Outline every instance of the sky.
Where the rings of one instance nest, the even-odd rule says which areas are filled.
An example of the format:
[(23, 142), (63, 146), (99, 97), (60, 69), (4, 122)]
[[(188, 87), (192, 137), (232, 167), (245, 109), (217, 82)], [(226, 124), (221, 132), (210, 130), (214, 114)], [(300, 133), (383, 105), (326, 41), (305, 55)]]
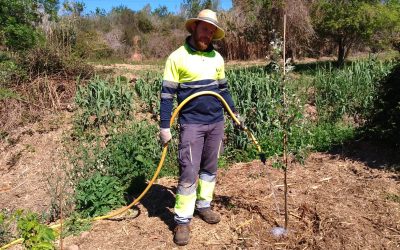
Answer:
[[(142, 9), (146, 4), (150, 4), (152, 10), (160, 6), (165, 5), (168, 9), (168, 11), (175, 13), (179, 13), (181, 2), (182, 4), (183, 0), (163, 0), (165, 1), (155, 0), (81, 0), (78, 2), (83, 2), (85, 5), (85, 13), (90, 13), (91, 11), (95, 11), (96, 7), (103, 9), (108, 13), (113, 7), (117, 7), (122, 5), (136, 11)], [(221, 5), (222, 9), (227, 10), (232, 7), (232, 0), (220, 0)]]

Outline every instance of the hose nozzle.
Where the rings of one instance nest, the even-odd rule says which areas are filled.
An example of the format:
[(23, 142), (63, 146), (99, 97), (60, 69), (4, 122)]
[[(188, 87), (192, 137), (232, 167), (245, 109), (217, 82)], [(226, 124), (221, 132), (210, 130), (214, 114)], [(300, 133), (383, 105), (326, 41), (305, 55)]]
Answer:
[(259, 153), (259, 156), (261, 161), (265, 166), (266, 164), (266, 157), (265, 153)]

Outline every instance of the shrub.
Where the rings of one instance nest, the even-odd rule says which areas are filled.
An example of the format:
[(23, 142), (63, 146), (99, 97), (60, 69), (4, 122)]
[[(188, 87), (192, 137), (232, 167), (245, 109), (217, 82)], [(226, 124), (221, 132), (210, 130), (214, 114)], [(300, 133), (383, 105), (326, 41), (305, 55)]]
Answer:
[(28, 249), (38, 250), (55, 249), (55, 248), (52, 242), (55, 240), (55, 232), (50, 228), (45, 225), (40, 223), (37, 214), (33, 213), (28, 213), (23, 215), (19, 218), (17, 223), (19, 232), (21, 236), (24, 240), (23, 245)]
[(125, 132), (114, 134), (109, 141), (105, 150), (105, 156), (104, 165), (109, 175), (117, 177), (122, 183), (129, 193), (138, 193), (142, 191), (146, 183), (147, 179), (151, 178), (156, 167), (161, 153), (159, 144), (156, 136), (158, 132), (158, 127), (154, 125), (150, 125), (146, 122), (139, 122), (131, 125)]
[(400, 63), (398, 63), (387, 77), (381, 80), (378, 87), (378, 97), (375, 102), (372, 113), (368, 120), (366, 127), (366, 135), (373, 138), (377, 138), (385, 141), (398, 148), (400, 147), (400, 86), (399, 82), (400, 76)]
[(76, 187), (75, 194), (75, 198), (76, 206), (77, 210), (81, 212), (83, 216), (88, 217), (93, 217), (98, 215), (102, 215), (114, 208), (115, 208), (125, 203), (124, 198), (124, 190), (122, 187), (120, 180), (116, 177), (103, 175), (99, 173), (96, 173), (88, 179), (82, 179)]
[(68, 78), (73, 79), (79, 76), (81, 78), (86, 78), (92, 76), (94, 71), (93, 67), (84, 62), (80, 59), (64, 52), (52, 46), (38, 46), (28, 51), (20, 56), (18, 62), (23, 68), (30, 72), (30, 77), (34, 78), (38, 76), (47, 76), (60, 74), (65, 76)]
[(0, 61), (0, 86), (10, 87), (15, 85), (24, 81), (28, 78), (28, 74), (26, 70), (13, 60), (3, 60), (5, 61)]

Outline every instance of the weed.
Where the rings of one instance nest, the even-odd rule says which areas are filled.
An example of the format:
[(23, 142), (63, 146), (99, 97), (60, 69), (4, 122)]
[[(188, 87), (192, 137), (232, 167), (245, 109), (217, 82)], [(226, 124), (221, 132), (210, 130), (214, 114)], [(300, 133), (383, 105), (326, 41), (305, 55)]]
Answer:
[(72, 235), (76, 236), (85, 231), (88, 231), (91, 227), (91, 222), (88, 220), (82, 219), (79, 213), (75, 212), (74, 212), (66, 219), (64, 224), (63, 226), (64, 228), (62, 236), (64, 238), (70, 235)]
[(95, 173), (92, 177), (86, 180), (84, 179), (80, 181), (76, 187), (75, 192), (76, 207), (79, 212), (85, 217), (93, 217), (98, 215), (102, 215), (114, 208), (115, 208), (125, 203), (124, 198), (124, 191), (121, 183), (116, 177), (112, 176), (106, 176), (99, 173)]
[(6, 163), (9, 168), (9, 169), (17, 164), (21, 157), (22, 157), (22, 152), (24, 151), (20, 151), (17, 153), (12, 155), (10, 159), (6, 162), (8, 163)]
[(7, 211), (6, 210), (2, 210), (1, 212), (0, 210), (0, 245), (3, 245), (9, 242), (13, 237), (12, 230), (12, 223), (14, 219), (14, 216)]
[(55, 248), (52, 242), (55, 240), (55, 232), (50, 228), (45, 225), (40, 223), (37, 214), (29, 212), (25, 214), (21, 213), (17, 222), (17, 227), (20, 234), (23, 239), (23, 244), (27, 249), (40, 250), (51, 249), (55, 249)]
[(5, 131), (0, 130), (0, 141), (2, 141), (6, 139), (8, 137), (9, 133)]
[(16, 99), (20, 98), (15, 92), (10, 89), (6, 88), (4, 88), (0, 87), (0, 101), (3, 100), (12, 99)]
[(392, 194), (390, 193), (386, 195), (386, 199), (390, 201), (397, 202), (395, 203), (400, 203), (400, 195), (396, 194)]

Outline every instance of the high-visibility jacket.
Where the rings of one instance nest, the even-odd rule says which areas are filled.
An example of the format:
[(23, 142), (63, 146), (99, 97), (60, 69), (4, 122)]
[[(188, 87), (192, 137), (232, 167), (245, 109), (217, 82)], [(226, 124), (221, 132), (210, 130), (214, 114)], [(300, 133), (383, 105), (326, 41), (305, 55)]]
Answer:
[[(178, 104), (194, 93), (201, 91), (213, 91), (221, 95), (229, 105), (233, 112), (235, 112), (235, 108), (230, 94), (229, 94), (227, 81), (225, 77), (224, 61), (221, 55), (215, 50), (211, 44), (206, 51), (198, 51), (190, 45), (188, 41), (191, 37), (188, 37), (184, 45), (179, 48), (170, 55), (166, 62), (162, 85), (161, 96), (160, 115), (162, 128), (169, 128), (169, 124), (173, 106), (173, 97), (177, 95)], [(223, 105), (216, 97), (206, 95), (198, 97), (187, 104), (181, 109), (179, 117), (179, 124), (212, 124), (223, 120)]]

